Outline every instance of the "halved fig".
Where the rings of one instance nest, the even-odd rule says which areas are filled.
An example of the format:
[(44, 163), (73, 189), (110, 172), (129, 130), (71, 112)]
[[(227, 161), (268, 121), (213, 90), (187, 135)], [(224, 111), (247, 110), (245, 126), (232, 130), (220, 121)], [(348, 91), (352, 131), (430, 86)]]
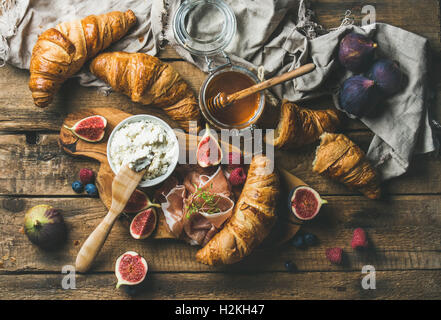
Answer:
[(135, 285), (139, 284), (144, 280), (148, 270), (148, 266), (146, 260), (137, 253), (133, 251), (128, 251), (117, 259), (115, 266), (115, 274), (118, 281), (116, 287), (117, 289), (122, 285)]
[(136, 189), (135, 189), (128, 201), (123, 211), (124, 213), (131, 214), (138, 213), (151, 207), (155, 207), (160, 208), (160, 204), (158, 204), (151, 202), (149, 198), (143, 191)]
[(322, 205), (327, 203), (327, 201), (321, 198), (318, 192), (311, 188), (306, 186), (299, 186), (291, 191), (289, 198), (289, 206), (290, 210), (298, 219), (303, 220), (310, 220), (314, 218), (319, 212)]
[(70, 127), (64, 125), (65, 128), (69, 130), (80, 139), (90, 142), (98, 142), (102, 140), (105, 134), (105, 129), (107, 124), (107, 120), (102, 116), (98, 115), (94, 115), (83, 119), (74, 124), (74, 126)]
[(135, 216), (132, 221), (130, 225), (130, 232), (131, 236), (135, 239), (144, 239), (148, 237), (152, 234), (156, 227), (157, 221), (157, 217), (156, 210), (150, 207), (149, 209), (142, 211)]
[(205, 132), (198, 145), (197, 152), (197, 159), (198, 165), (204, 168), (218, 165), (221, 161), (223, 156), (221, 147), (219, 145), (218, 141), (211, 134), (210, 128), (207, 123)]

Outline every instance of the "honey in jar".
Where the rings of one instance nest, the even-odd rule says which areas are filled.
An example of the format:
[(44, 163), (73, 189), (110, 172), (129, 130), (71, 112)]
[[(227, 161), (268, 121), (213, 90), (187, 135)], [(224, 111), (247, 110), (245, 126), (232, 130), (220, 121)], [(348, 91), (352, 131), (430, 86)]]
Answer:
[[(211, 116), (222, 123), (234, 127), (238, 127), (249, 122), (256, 114), (258, 110), (261, 96), (258, 92), (252, 95), (236, 101), (217, 111), (213, 114)], [(220, 73), (211, 79), (206, 88), (205, 98), (206, 104), (209, 99), (213, 99), (218, 93), (223, 92), (228, 95), (250, 87), (257, 83), (245, 73), (229, 70)]]

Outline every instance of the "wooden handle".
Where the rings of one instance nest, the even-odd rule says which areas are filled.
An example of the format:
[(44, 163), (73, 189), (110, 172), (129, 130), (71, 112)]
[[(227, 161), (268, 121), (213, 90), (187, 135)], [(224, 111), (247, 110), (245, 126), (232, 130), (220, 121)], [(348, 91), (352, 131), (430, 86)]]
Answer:
[(316, 66), (312, 63), (309, 63), (291, 71), (264, 81), (253, 86), (234, 93), (227, 96), (227, 104), (231, 103), (237, 100), (242, 99), (248, 96), (286, 81), (303, 75), (308, 73), (314, 70)]
[(136, 172), (130, 169), (126, 163), (119, 171), (112, 183), (112, 203), (109, 211), (103, 220), (87, 239), (81, 248), (77, 256), (76, 263), (76, 270), (80, 272), (86, 272), (89, 268), (101, 249), (115, 221), (124, 208), (127, 202), (141, 180), (146, 170), (146, 169), (139, 172)]
[(87, 272), (92, 264), (93, 261), (100, 251), (110, 232), (114, 223), (119, 215), (119, 213), (115, 212), (111, 209), (105, 217), (96, 228), (89, 236), (82, 246), (77, 256), (76, 261), (76, 270), (80, 272)]

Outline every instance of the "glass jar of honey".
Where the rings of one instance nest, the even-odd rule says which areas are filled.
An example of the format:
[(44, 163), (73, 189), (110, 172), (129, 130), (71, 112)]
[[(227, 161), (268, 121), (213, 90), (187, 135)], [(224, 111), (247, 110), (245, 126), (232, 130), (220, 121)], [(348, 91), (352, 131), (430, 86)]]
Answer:
[[(259, 82), (257, 76), (252, 72), (244, 67), (233, 64), (224, 50), (231, 42), (236, 32), (236, 18), (231, 8), (223, 0), (188, 0), (183, 2), (177, 10), (173, 20), (173, 28), (176, 41), (184, 48), (192, 54), (205, 58), (208, 68), (209, 74), (202, 85), (199, 94), (199, 105), (202, 113), (209, 124), (219, 129), (236, 129), (240, 130), (254, 127), (264, 109), (265, 99), (263, 92), (254, 94), (248, 97), (235, 102), (218, 111), (210, 111), (207, 107), (207, 100), (216, 96), (219, 92), (223, 92), (227, 95), (249, 87)], [(225, 64), (214, 66), (213, 57), (220, 56), (225, 59)]]

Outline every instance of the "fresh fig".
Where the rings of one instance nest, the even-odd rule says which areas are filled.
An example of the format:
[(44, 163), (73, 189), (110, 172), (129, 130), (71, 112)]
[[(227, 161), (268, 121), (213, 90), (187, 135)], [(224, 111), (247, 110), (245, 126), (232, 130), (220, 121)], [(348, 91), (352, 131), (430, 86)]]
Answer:
[(83, 119), (75, 123), (73, 127), (69, 127), (65, 125), (63, 126), (69, 130), (75, 135), (79, 138), (89, 142), (98, 142), (102, 140), (105, 134), (105, 129), (107, 124), (107, 120), (102, 116), (98, 115), (94, 115)]
[(133, 251), (128, 251), (119, 257), (116, 262), (115, 267), (115, 274), (118, 281), (116, 287), (117, 289), (122, 285), (136, 285), (141, 283), (145, 278), (148, 270), (148, 266), (146, 260), (137, 253)]
[(381, 94), (374, 81), (362, 76), (353, 76), (345, 81), (342, 86), (339, 97), (340, 106), (348, 113), (357, 117), (361, 117), (367, 115), (371, 115), (375, 109), (381, 98)]
[(340, 44), (338, 57), (341, 64), (347, 69), (356, 73), (359, 73), (367, 70), (371, 64), (374, 58), (375, 48), (377, 48), (377, 44), (367, 37), (363, 35), (352, 32), (348, 34), (341, 40)]
[(400, 91), (401, 89), (403, 78), (403, 74), (399, 67), (397, 63), (391, 60), (383, 59), (376, 62), (372, 67), (369, 72), (368, 77), (373, 80), (386, 96), (390, 97)]
[(221, 161), (223, 156), (221, 147), (219, 145), (218, 141), (211, 134), (210, 128), (207, 123), (205, 132), (198, 145), (197, 152), (197, 161), (199, 165), (204, 168), (218, 165)]
[(27, 211), (25, 215), (24, 230), (30, 241), (40, 247), (47, 250), (54, 250), (65, 242), (67, 233), (67, 229), (62, 215), (60, 211), (48, 205), (37, 205)]
[(321, 198), (318, 192), (311, 188), (306, 186), (301, 186), (292, 190), (289, 197), (289, 209), (298, 219), (303, 220), (312, 220), (319, 212), (322, 205), (327, 203), (327, 201), (322, 199)]
[(157, 221), (157, 217), (156, 210), (152, 208), (149, 208), (137, 214), (133, 219), (130, 225), (130, 232), (131, 236), (135, 239), (144, 239), (148, 237), (152, 234), (156, 227)]
[(124, 213), (129, 214), (139, 213), (139, 212), (147, 209), (151, 207), (155, 207), (160, 208), (160, 204), (158, 204), (151, 202), (149, 198), (143, 191), (136, 189), (135, 189), (128, 201), (123, 211)]

